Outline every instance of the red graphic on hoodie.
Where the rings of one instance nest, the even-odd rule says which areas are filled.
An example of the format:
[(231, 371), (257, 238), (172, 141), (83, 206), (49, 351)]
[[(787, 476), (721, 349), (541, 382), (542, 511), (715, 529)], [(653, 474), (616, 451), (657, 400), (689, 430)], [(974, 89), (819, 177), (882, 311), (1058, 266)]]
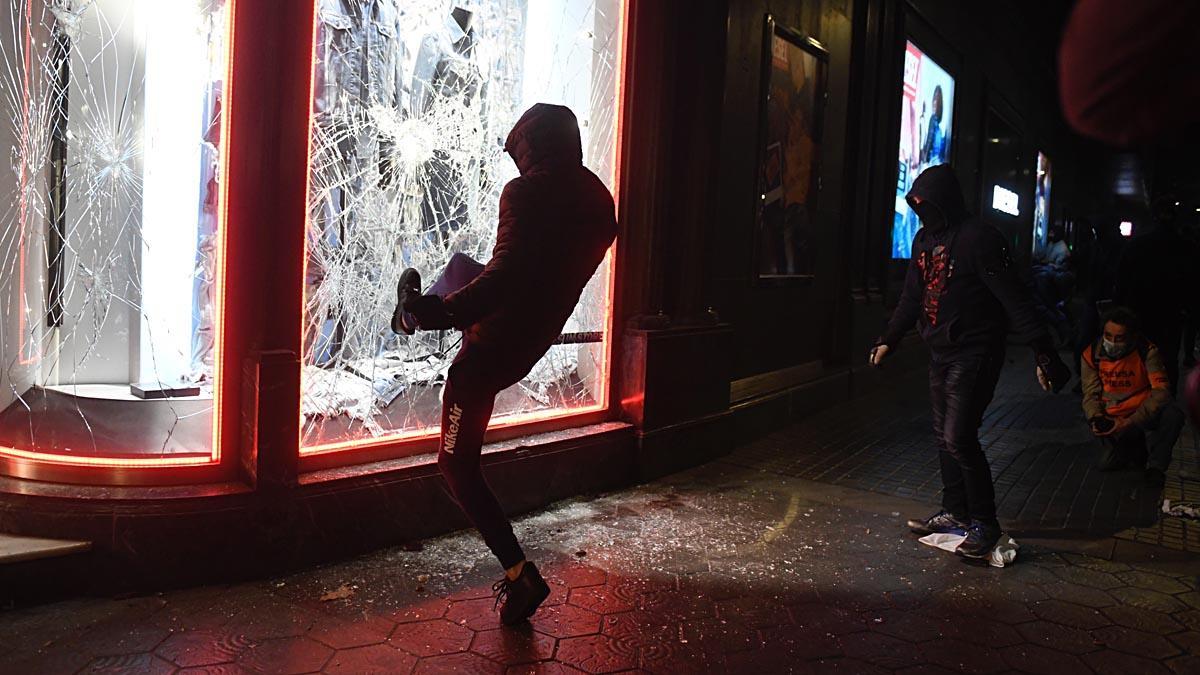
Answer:
[(917, 261), (924, 281), (923, 308), (926, 318), (931, 326), (936, 326), (941, 297), (951, 273), (953, 265), (950, 260), (948, 248), (944, 245), (937, 245), (931, 250), (922, 251)]

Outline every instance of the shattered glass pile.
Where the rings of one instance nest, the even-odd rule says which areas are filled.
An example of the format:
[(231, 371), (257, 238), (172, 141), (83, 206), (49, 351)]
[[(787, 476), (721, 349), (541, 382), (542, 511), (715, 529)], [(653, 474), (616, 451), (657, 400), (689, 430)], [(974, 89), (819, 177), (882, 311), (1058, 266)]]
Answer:
[[(212, 388), (216, 318), (215, 277), (219, 220), (220, 105), (227, 64), (227, 0), (10, 0), (0, 12), (0, 146), (8, 160), (0, 166), (0, 350), (0, 445), (14, 450), (101, 456), (139, 454), (206, 457), (212, 452)], [(144, 390), (193, 393), (180, 398), (145, 400), (132, 394), (134, 383)]]
[[(428, 286), (456, 251), (486, 263), (494, 243), (500, 191), (518, 172), (502, 148), (505, 137), (522, 112), (536, 101), (568, 105), (579, 117), (587, 165), (613, 188), (620, 29), (619, 0), (464, 0), (458, 4), (437, 0), (315, 0), (317, 14), (308, 233), (305, 285), (305, 347), (302, 383), (303, 451), (318, 452), (361, 442), (421, 434), (438, 422), (441, 383), (458, 344), (459, 334), (453, 331), (394, 336), (389, 326), (400, 271), (415, 266)], [(554, 346), (528, 377), (498, 397), (495, 416), (555, 415), (605, 404), (610, 256), (590, 283), (564, 331), (563, 344)]]

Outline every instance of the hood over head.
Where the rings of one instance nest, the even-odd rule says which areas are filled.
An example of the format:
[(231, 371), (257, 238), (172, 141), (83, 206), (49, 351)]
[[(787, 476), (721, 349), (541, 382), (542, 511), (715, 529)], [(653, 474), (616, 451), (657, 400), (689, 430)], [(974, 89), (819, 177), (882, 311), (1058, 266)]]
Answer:
[[(919, 216), (924, 226), (935, 231), (949, 225), (958, 225), (968, 216), (960, 184), (953, 170), (949, 165), (942, 164), (928, 168), (917, 177), (906, 196), (907, 202)], [(915, 203), (914, 198), (919, 198), (920, 203)]]
[(504, 149), (513, 159), (522, 175), (535, 171), (558, 166), (582, 164), (582, 150), (578, 122), (573, 112), (565, 106), (537, 103), (524, 113), (508, 135)]

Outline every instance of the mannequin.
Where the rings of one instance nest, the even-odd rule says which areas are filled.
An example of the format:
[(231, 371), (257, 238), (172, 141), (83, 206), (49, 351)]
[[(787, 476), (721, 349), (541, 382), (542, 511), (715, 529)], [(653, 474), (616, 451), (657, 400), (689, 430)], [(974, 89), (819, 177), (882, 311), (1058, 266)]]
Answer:
[[(476, 36), (474, 28), (474, 14), (468, 10), (456, 7), (448, 15), (440, 32), (428, 35), (422, 40), (414, 71), (412, 106), (415, 115), (422, 116), (436, 114), (455, 105), (469, 107), (484, 96), (483, 77), (474, 59)], [(421, 206), (422, 229), (448, 250), (452, 237), (467, 221), (466, 197), (469, 178), (477, 168), (474, 162), (465, 167), (453, 162), (446, 150), (434, 150), (434, 156), (420, 169), (425, 196)]]
[[(317, 56), (314, 74), (314, 96), (313, 107), (315, 130), (313, 177), (316, 232), (310, 233), (310, 259), (306, 284), (310, 296), (325, 277), (324, 260), (346, 263), (355, 254), (344, 247), (355, 239), (362, 196), (368, 192), (386, 187), (390, 141), (383, 136), (373, 115), (380, 109), (391, 111), (400, 118), (407, 117), (409, 97), (402, 73), (406, 48), (400, 31), (402, 14), (396, 0), (319, 0), (317, 15)], [(345, 309), (337, 299), (317, 310), (325, 315), (310, 318), (313, 329), (305, 340), (311, 345), (314, 363), (329, 368), (345, 357)]]

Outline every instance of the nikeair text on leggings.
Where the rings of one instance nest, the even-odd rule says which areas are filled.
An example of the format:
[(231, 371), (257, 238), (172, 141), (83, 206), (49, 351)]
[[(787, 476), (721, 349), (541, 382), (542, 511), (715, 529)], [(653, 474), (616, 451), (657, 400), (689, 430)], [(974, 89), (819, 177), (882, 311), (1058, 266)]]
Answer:
[(458, 404), (454, 404), (452, 407), (448, 416), (449, 424), (444, 436), (443, 443), (443, 451), (452, 455), (456, 443), (463, 411)]

